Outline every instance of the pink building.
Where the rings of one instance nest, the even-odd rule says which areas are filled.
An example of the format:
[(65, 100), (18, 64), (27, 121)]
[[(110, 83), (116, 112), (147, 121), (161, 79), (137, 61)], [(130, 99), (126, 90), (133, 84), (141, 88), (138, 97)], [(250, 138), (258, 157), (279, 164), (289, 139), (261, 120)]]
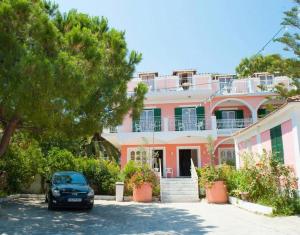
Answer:
[(144, 110), (138, 120), (132, 120), (129, 114), (125, 118), (122, 125), (105, 131), (102, 136), (121, 150), (121, 164), (122, 168), (130, 160), (147, 163), (161, 173), (162, 178), (170, 178), (181, 177), (186, 178), (191, 176), (191, 163), (199, 167), (209, 164), (210, 159), (207, 151), (208, 135), (215, 140), (215, 164), (226, 162), (235, 164), (235, 149), (233, 139), (227, 140), (233, 133), (250, 125), (266, 114), (265, 106), (269, 101), (265, 97), (275, 95), (273, 91), (274, 85), (280, 82), (289, 85), (290, 80), (286, 77), (278, 77), (265, 73), (255, 74), (253, 78), (239, 79), (232, 75), (197, 74), (195, 70), (178, 70), (167, 76), (160, 76), (156, 73), (141, 73), (128, 84), (128, 92), (130, 93), (138, 83), (142, 82), (148, 85), (149, 90), (146, 96)]
[[(238, 168), (242, 163), (241, 155), (245, 152), (259, 153), (260, 155), (264, 149), (265, 150), (272, 153), (280, 162), (293, 168), (296, 174), (297, 178), (300, 178), (300, 144), (299, 140), (300, 134), (300, 95), (289, 99), (287, 103), (283, 104), (281, 108), (271, 113), (262, 119), (248, 127), (238, 132), (233, 135), (235, 143), (237, 166)], [(300, 188), (300, 183), (298, 180), (298, 188)]]

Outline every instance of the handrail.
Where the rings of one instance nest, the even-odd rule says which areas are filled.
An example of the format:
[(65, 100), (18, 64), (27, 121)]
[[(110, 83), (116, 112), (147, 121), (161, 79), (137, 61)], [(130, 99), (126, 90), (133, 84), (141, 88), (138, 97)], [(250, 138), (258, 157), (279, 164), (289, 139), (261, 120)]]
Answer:
[(192, 159), (191, 157), (191, 178), (194, 179), (198, 180), (198, 176)]
[(161, 160), (162, 159), (159, 159), (159, 177), (160, 191), (160, 201), (164, 201), (162, 199), (162, 197), (161, 182), (162, 176)]

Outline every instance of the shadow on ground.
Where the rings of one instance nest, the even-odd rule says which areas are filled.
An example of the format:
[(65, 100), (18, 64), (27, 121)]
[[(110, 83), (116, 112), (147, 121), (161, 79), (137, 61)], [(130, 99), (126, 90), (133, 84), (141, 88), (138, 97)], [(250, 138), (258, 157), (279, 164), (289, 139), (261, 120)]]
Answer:
[(89, 211), (68, 210), (48, 211), (45, 203), (28, 201), (16, 201), (2, 204), (0, 211), (0, 234), (93, 234), (190, 234), (196, 234), (200, 235), (213, 231), (214, 226), (202, 226), (203, 220), (200, 216), (193, 215), (182, 209), (176, 209), (171, 207), (161, 207), (157, 204), (142, 204), (118, 205), (114, 204), (110, 205), (103, 205), (99, 204), (95, 205), (93, 210)]

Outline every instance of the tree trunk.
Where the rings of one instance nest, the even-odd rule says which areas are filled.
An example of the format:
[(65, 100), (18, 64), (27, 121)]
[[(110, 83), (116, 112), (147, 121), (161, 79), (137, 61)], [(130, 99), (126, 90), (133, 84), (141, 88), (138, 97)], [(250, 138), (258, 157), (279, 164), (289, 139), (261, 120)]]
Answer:
[(12, 137), (20, 121), (21, 120), (16, 117), (13, 117), (6, 126), (4, 130), (3, 136), (2, 136), (0, 144), (0, 157), (2, 157), (6, 151)]

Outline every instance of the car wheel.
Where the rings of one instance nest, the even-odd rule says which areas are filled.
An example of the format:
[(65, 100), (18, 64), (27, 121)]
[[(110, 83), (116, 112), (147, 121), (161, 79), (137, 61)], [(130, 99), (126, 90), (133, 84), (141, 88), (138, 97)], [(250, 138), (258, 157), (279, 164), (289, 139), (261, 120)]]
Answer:
[(87, 209), (88, 210), (92, 210), (93, 208), (93, 204), (92, 204), (88, 206)]
[(49, 199), (48, 201), (48, 210), (54, 210), (54, 208), (53, 204)]

